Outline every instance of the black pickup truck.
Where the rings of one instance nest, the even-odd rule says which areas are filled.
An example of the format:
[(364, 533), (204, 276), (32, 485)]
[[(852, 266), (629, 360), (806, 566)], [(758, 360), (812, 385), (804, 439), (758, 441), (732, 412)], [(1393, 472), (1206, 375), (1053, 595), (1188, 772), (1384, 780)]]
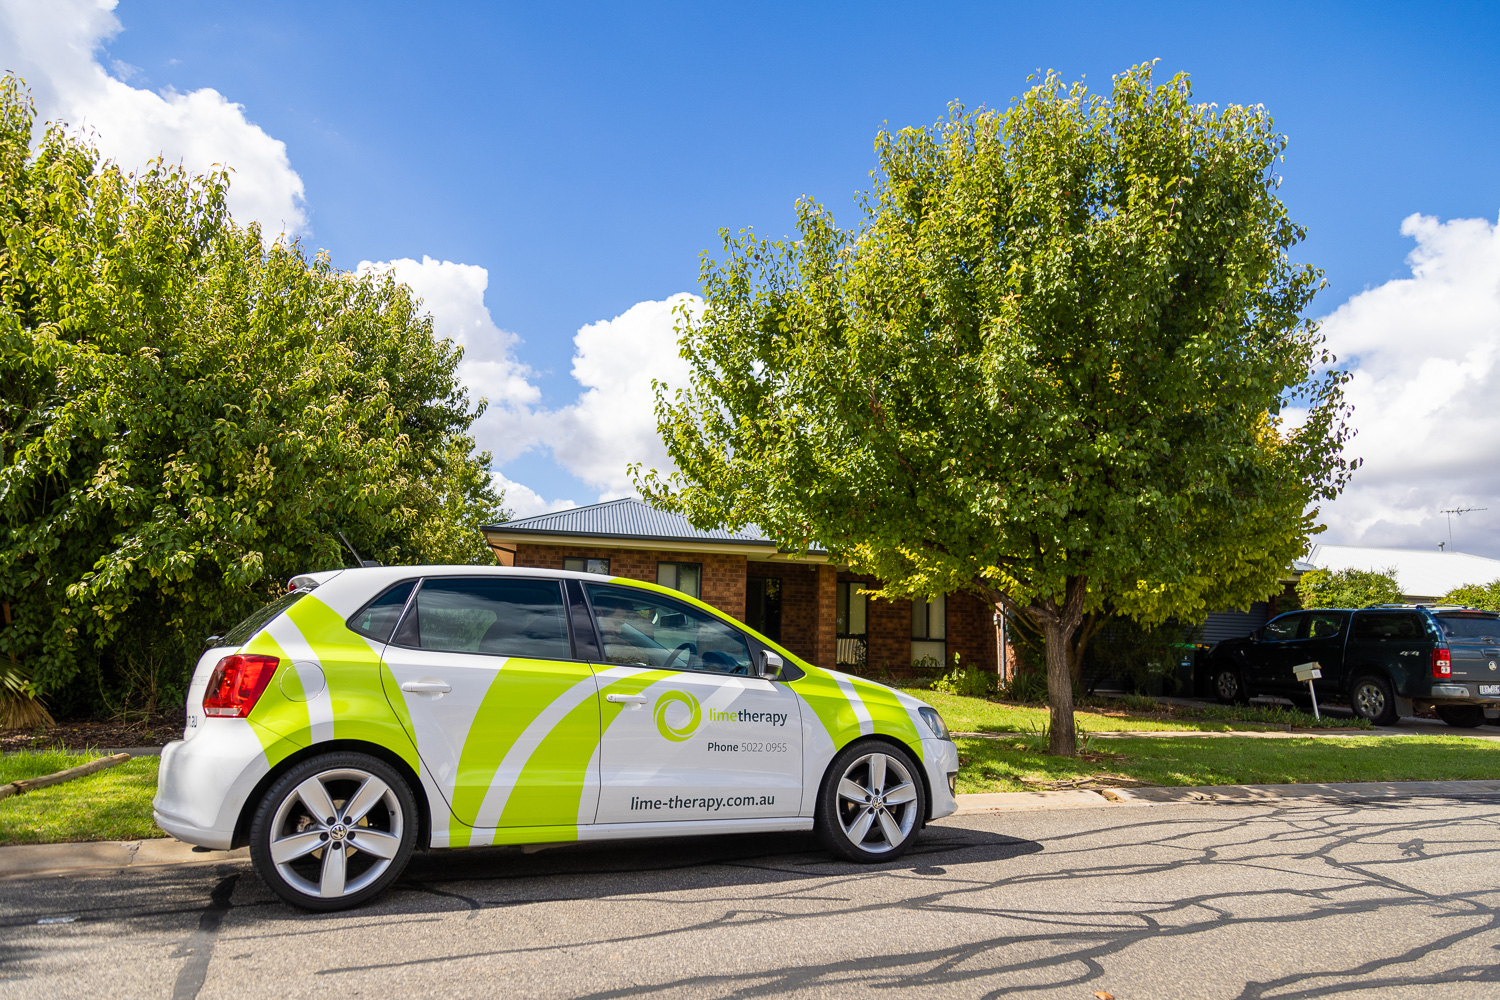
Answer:
[(1450, 725), (1472, 729), (1500, 714), (1500, 614), (1464, 607), (1413, 605), (1382, 605), (1364, 609), (1312, 609), (1282, 614), (1249, 636), (1219, 642), (1210, 653), (1208, 675), (1212, 691), (1222, 702), (1241, 702), (1258, 693), (1287, 697), (1300, 704), (1308, 698), (1307, 685), (1296, 680), (1293, 668), (1308, 662), (1318, 662), (1323, 678), (1314, 682), (1319, 700), (1348, 702), (1355, 714), (1387, 726), (1427, 705)]

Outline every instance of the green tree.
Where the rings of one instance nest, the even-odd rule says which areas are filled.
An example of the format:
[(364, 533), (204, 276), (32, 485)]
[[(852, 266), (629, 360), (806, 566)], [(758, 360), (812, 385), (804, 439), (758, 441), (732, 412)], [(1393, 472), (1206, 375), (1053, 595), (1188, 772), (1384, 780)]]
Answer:
[(408, 289), (386, 276), (357, 277), (233, 222), (225, 210), (226, 173), (194, 178), (159, 162), (137, 177), (101, 160), (93, 147), (52, 124), (32, 151), (32, 106), (17, 79), (0, 82), (0, 590), (8, 625), (0, 633), (0, 653), (64, 710), (169, 703), (180, 695), (189, 662), (206, 634), (223, 629), (274, 594), (294, 573), (346, 565), (340, 530), (368, 557), (390, 562), (490, 560), (476, 526), (504, 515), (468, 429), (483, 407), (472, 405), (454, 374), (461, 349), (438, 338)]
[(1397, 603), (1402, 602), (1402, 593), (1397, 580), (1396, 572), (1393, 568), (1382, 571), (1370, 571), (1351, 569), (1334, 571), (1315, 569), (1303, 574), (1296, 585), (1298, 597), (1304, 608), (1361, 608), (1376, 604)]
[[(840, 560), (879, 576), (889, 597), (969, 591), (1031, 620), (1045, 637), (1053, 753), (1074, 753), (1071, 671), (1084, 618), (1106, 608), (1143, 622), (1198, 619), (1211, 607), (1263, 599), (1317, 528), (1311, 503), (1335, 495), (1345, 478), (1342, 382), (1314, 327), (1300, 316), (1322, 281), (1317, 270), (1290, 264), (1287, 252), (1304, 237), (1277, 197), (1275, 167), (1286, 143), (1263, 108), (1194, 104), (1186, 76), (1155, 86), (1150, 65), (1118, 76), (1108, 97), (1048, 75), (1005, 111), (953, 112), (937, 126), (878, 135), (874, 190), (862, 198), (859, 227), (841, 231), (825, 208), (805, 199), (798, 204), (799, 239), (779, 242), (725, 233), (725, 259), (703, 264), (704, 307), (679, 323), (691, 385), (671, 396), (658, 389), (658, 423), (677, 474), (636, 473), (643, 494), (703, 526), (755, 523), (785, 545), (824, 544)], [(1279, 414), (1295, 402), (1301, 420), (1284, 423)]]
[(1442, 602), (1493, 611), (1500, 612), (1500, 579), (1486, 584), (1472, 584), (1459, 587), (1450, 591), (1443, 597)]

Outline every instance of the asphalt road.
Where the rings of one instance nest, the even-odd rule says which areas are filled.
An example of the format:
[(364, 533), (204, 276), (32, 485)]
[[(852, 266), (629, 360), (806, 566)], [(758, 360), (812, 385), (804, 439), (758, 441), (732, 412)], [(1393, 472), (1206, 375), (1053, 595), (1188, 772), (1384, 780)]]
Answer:
[(482, 997), (867, 997), (888, 989), (902, 997), (1088, 997), (1105, 990), (1120, 1000), (1227, 997), (1493, 997), (1500, 977), (1500, 799), (1238, 805), (1190, 804), (968, 815), (932, 825), (914, 853), (886, 867), (835, 865), (802, 835), (567, 847), (528, 854), (510, 848), (419, 856), (396, 891), (353, 913), (311, 916), (277, 903), (244, 864), (191, 865), (0, 880), (0, 998)]

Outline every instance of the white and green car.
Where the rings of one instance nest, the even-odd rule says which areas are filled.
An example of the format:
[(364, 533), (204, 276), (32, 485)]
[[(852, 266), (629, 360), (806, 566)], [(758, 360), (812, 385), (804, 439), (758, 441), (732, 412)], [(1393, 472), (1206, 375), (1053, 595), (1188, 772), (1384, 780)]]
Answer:
[(817, 830), (830, 850), (855, 861), (888, 861), (906, 850), (926, 821), (953, 813), (957, 752), (936, 710), (884, 685), (813, 666), (701, 602), (650, 583), (550, 570), (437, 566), (364, 568), (297, 576), (289, 593), (233, 630), (200, 658), (190, 689), (185, 738), (164, 748), (154, 812), (158, 825), (183, 841), (219, 850), (247, 844), (267, 885), (292, 904), (331, 910), (361, 903), (396, 880), (414, 849), (764, 831)]

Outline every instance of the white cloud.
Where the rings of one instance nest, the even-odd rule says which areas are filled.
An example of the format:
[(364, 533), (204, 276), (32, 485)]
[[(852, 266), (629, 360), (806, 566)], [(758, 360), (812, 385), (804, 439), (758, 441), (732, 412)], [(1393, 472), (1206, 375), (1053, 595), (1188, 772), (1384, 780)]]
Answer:
[(577, 503), (569, 499), (561, 499), (548, 501), (535, 491), (496, 472), (492, 478), (497, 487), (504, 490), (504, 506), (510, 511), (514, 518), (522, 518), (577, 507)]
[(573, 376), (585, 389), (576, 402), (553, 413), (548, 421), (547, 441), (556, 459), (578, 478), (601, 491), (600, 500), (629, 495), (635, 490), (625, 469), (633, 462), (668, 473), (673, 467), (657, 432), (652, 381), (659, 380), (671, 386), (686, 386), (690, 368), (680, 356), (675, 329), (676, 311), (681, 305), (693, 310), (702, 300), (681, 292), (662, 301), (643, 301), (611, 320), (600, 321), (583, 327), (574, 338)]
[(1500, 226), (1482, 219), (1440, 220), (1415, 214), (1403, 221), (1401, 232), (1418, 243), (1408, 259), (1413, 274), (1356, 295), (1323, 321), (1328, 344), (1354, 372), (1346, 392), (1354, 407), (1352, 423), (1359, 430), (1347, 453), (1365, 460), (1346, 492), (1323, 512), (1330, 529), (1319, 541), (1428, 548), (1448, 539), (1447, 518), (1439, 511), (1455, 507), (1489, 507), (1454, 520), (1454, 541), (1458, 550), (1500, 556), (1500, 311)]
[(41, 121), (65, 121), (72, 129), (92, 132), (102, 153), (128, 171), (138, 171), (156, 156), (184, 166), (192, 173), (206, 173), (217, 162), (233, 168), (229, 199), (230, 212), (242, 223), (258, 221), (269, 235), (299, 232), (307, 227), (303, 181), (290, 165), (285, 145), (246, 119), (245, 109), (209, 87), (183, 94), (169, 89), (159, 93), (130, 86), (122, 78), (136, 75), (135, 69), (116, 63), (114, 76), (100, 62), (102, 46), (120, 32), (122, 26), (113, 12), (118, 0), (0, 0), (0, 70), (15, 72), (28, 81)]
[(477, 400), (480, 396), (490, 401), (488, 409), (472, 429), (480, 447), (491, 452), (497, 465), (510, 461), (539, 444), (541, 391), (531, 382), (533, 371), (514, 356), (521, 338), (496, 326), (483, 300), (488, 282), (488, 271), (480, 266), (436, 260), (424, 255), (421, 261), (407, 258), (386, 262), (361, 262), (356, 271), (362, 273), (389, 269), (422, 300), (422, 308), (432, 314), (436, 335), (453, 339), (465, 349), (457, 374)]

